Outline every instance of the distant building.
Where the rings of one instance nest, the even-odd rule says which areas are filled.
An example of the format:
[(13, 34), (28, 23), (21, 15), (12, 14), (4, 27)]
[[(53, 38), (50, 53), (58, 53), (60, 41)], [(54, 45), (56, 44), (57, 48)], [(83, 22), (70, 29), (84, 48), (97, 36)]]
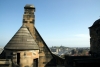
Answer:
[(35, 7), (32, 5), (26, 5), (24, 8), (23, 22), (21, 27), (20, 28), (17, 32), (5, 46), (3, 51), (0, 56), (0, 67), (53, 67), (61, 64), (65, 61), (62, 61), (63, 59), (53, 54), (52, 54), (47, 45), (44, 41), (35, 27), (35, 17), (34, 13), (35, 11)]

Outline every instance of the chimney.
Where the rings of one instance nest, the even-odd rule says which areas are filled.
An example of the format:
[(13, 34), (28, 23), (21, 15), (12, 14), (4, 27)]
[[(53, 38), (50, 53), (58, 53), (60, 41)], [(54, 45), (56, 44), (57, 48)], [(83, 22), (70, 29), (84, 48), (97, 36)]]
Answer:
[(28, 28), (32, 36), (35, 37), (35, 31), (34, 27), (35, 21), (35, 17), (34, 13), (35, 11), (35, 7), (33, 5), (27, 4), (26, 6), (25, 4), (24, 11), (23, 20), (23, 24)]

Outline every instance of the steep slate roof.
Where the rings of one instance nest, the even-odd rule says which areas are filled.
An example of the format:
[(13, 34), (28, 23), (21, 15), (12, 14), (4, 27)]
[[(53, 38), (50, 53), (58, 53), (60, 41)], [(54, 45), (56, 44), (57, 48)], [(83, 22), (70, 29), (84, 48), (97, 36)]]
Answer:
[(28, 50), (35, 49), (39, 49), (38, 45), (37, 44), (34, 39), (30, 33), (28, 29), (25, 25), (23, 25), (12, 38), (4, 48), (4, 49), (8, 49), (21, 50)]

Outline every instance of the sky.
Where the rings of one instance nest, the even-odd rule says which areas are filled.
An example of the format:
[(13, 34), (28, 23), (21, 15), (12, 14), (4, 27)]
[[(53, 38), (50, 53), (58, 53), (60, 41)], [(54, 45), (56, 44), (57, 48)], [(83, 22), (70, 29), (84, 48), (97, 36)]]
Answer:
[(30, 4), (34, 5), (36, 9), (35, 16), (35, 26), (46, 43), (49, 47), (54, 46), (59, 46), (74, 47), (90, 47), (90, 40), (89, 31), (88, 27), (92, 26), (92, 25), (96, 20), (100, 18), (100, 0), (0, 0), (0, 34), (0, 46), (5, 46), (18, 30), (22, 25), (22, 21), (24, 12), (24, 7), (26, 4)]

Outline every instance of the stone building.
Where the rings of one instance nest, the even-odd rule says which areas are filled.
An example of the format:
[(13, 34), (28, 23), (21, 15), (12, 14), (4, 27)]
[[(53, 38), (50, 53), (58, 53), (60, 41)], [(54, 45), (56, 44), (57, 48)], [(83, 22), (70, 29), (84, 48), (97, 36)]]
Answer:
[(99, 19), (95, 21), (91, 27), (89, 27), (90, 33), (90, 53), (94, 56), (100, 56), (100, 19)]
[(6, 45), (4, 48), (4, 51), (1, 53), (0, 58), (0, 67), (55, 67), (59, 65), (63, 65), (64, 64), (64, 60), (61, 58), (53, 54), (52, 54), (44, 40), (43, 40), (41, 36), (37, 30), (35, 26), (35, 17), (34, 13), (35, 11), (35, 7), (32, 5), (26, 5), (24, 8), (24, 12), (22, 25), (18, 31), (16, 33)]
[(91, 27), (89, 27), (90, 35), (90, 52), (88, 52), (92, 55), (86, 56), (70, 56), (66, 55), (65, 58), (65, 67), (96, 67), (96, 66), (100, 67), (100, 19), (99, 19), (95, 21)]

